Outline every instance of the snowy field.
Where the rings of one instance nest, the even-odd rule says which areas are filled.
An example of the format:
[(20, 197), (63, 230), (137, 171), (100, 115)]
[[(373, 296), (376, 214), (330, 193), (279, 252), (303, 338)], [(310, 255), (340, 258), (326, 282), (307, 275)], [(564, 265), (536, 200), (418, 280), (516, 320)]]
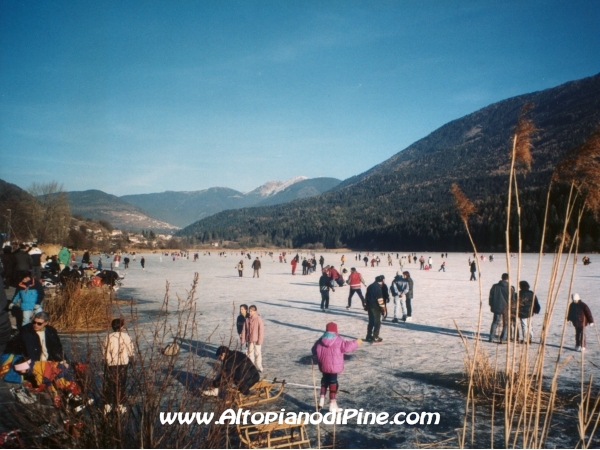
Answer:
[[(365, 343), (346, 360), (345, 371), (339, 378), (341, 392), (337, 395), (340, 407), (394, 413), (400, 411), (438, 411), (442, 418), (440, 425), (417, 428), (404, 425), (337, 426), (337, 445), (348, 447), (413, 447), (419, 442), (432, 442), (454, 437), (456, 428), (461, 427), (464, 404), (463, 392), (456, 387), (463, 371), (464, 350), (454, 323), (468, 336), (476, 331), (479, 299), (478, 282), (469, 281), (468, 253), (448, 254), (445, 272), (438, 272), (442, 260), (439, 254), (422, 253), (425, 258), (433, 257), (433, 271), (419, 271), (419, 263), (404, 265), (414, 280), (413, 323), (391, 324), (393, 304), (389, 304), (390, 314), (381, 331), (383, 343), (374, 345)], [(157, 312), (164, 295), (166, 281), (170, 283), (171, 298), (177, 295), (185, 298), (195, 272), (199, 273), (197, 304), (200, 341), (216, 346), (229, 341), (232, 328), (240, 304), (256, 305), (265, 325), (265, 342), (263, 346), (264, 377), (312, 386), (311, 347), (324, 331), (326, 323), (333, 321), (338, 324), (339, 333), (346, 338), (366, 338), (367, 316), (355, 294), (352, 309), (346, 310), (348, 286), (337, 288), (331, 295), (329, 313), (320, 312), (319, 271), (303, 277), (300, 264), (295, 276), (291, 275), (290, 254), (286, 265), (263, 252), (260, 278), (252, 278), (251, 260), (244, 258), (244, 277), (239, 279), (235, 266), (242, 258), (239, 252), (220, 257), (214, 250), (210, 257), (201, 251), (199, 261), (172, 258), (158, 254), (145, 254), (147, 270), (141, 271), (139, 254), (126, 271), (125, 285), (118, 293), (119, 299), (134, 298), (141, 317)], [(506, 347), (486, 342), (492, 318), (488, 305), (489, 289), (506, 270), (505, 255), (496, 253), (494, 262), (481, 261), (484, 305), (482, 325), (483, 347), (492, 359), (498, 354), (502, 362)], [(600, 263), (592, 256), (593, 264), (587, 266), (577, 263), (573, 286), (598, 319), (600, 315)], [(549, 336), (546, 375), (553, 365), (562, 333), (562, 319), (568, 304), (567, 290), (571, 274), (569, 269), (566, 274)], [(388, 286), (400, 266), (394, 252), (392, 268), (387, 263), (387, 254), (378, 254), (382, 261), (379, 267), (365, 267), (363, 262), (355, 261), (355, 253), (346, 253), (346, 268), (356, 267), (369, 285), (377, 275), (384, 274)], [(580, 363), (581, 353), (574, 352), (574, 329), (569, 323), (565, 340), (566, 354), (574, 357), (560, 375), (560, 385), (575, 390), (581, 376)], [(284, 407), (289, 411), (314, 411), (313, 390), (288, 385), (284, 398), (274, 410)], [(548, 255), (542, 258), (541, 278), (537, 291), (543, 311), (533, 318), (534, 346), (538, 343), (548, 289), (548, 276), (554, 256)], [(600, 351), (595, 328), (588, 327), (584, 367), (587, 373), (600, 373)], [(549, 442), (559, 447), (575, 445), (576, 423), (554, 427)], [(523, 258), (521, 277), (533, 286), (538, 256), (530, 253)], [(326, 264), (333, 264), (339, 269), (342, 253), (317, 253), (317, 259), (323, 254)], [(323, 441), (331, 440), (332, 427), (325, 427)], [(513, 257), (510, 264), (516, 278), (517, 259)], [(251, 253), (253, 259), (261, 253)]]

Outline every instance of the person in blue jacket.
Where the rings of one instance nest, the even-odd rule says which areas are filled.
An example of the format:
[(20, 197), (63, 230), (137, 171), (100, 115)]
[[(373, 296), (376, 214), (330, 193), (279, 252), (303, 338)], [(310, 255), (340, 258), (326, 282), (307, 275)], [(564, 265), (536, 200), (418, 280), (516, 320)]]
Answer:
[[(31, 322), (31, 318), (35, 312), (41, 310), (41, 302), (43, 298), (40, 294), (31, 277), (28, 275), (23, 278), (19, 284), (11, 305), (9, 309), (14, 310), (14, 308), (18, 303), (22, 314), (15, 314), (17, 321), (17, 328), (18, 328)], [(20, 321), (17, 319), (21, 318)]]

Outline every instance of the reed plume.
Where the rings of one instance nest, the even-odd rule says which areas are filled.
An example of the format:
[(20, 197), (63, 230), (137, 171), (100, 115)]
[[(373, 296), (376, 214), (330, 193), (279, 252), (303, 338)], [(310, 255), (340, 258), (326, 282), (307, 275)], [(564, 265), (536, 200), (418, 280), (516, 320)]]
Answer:
[(457, 184), (453, 183), (451, 187), (450, 191), (454, 197), (454, 202), (460, 216), (463, 221), (466, 224), (468, 221), (469, 216), (477, 212), (477, 208), (467, 197)]
[(532, 143), (536, 131), (538, 131), (532, 119), (528, 116), (528, 112), (534, 107), (534, 103), (527, 103), (522, 107), (515, 131), (515, 147), (514, 152), (515, 162), (522, 165), (528, 172), (531, 168), (531, 164), (533, 160), (531, 150), (533, 145)]

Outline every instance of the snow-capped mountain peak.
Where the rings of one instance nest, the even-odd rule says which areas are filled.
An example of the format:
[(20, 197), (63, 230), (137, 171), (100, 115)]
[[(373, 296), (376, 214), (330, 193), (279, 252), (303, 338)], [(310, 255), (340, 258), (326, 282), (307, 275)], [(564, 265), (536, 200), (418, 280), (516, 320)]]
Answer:
[(290, 186), (296, 183), (308, 179), (304, 176), (299, 176), (290, 179), (286, 181), (273, 180), (269, 181), (255, 189), (247, 193), (246, 195), (256, 195), (262, 197), (269, 197), (274, 195), (280, 192)]

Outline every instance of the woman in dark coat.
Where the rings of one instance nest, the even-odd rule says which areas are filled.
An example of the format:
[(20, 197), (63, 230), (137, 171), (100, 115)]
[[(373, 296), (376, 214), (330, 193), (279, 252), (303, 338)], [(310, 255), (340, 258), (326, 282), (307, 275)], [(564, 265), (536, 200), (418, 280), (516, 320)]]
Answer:
[(242, 394), (247, 395), (251, 387), (261, 379), (258, 371), (250, 359), (242, 352), (231, 350), (225, 346), (220, 346), (216, 352), (217, 359), (222, 361), (221, 371), (213, 381), (213, 389), (208, 390), (203, 392), (203, 395), (210, 396), (218, 396), (220, 387), (233, 383)]
[(574, 326), (576, 331), (576, 351), (581, 351), (585, 350), (586, 341), (585, 338), (585, 326), (589, 325), (594, 326), (594, 320), (590, 309), (580, 298), (579, 294), (575, 293), (572, 296), (572, 302), (569, 306), (567, 321), (571, 321)]

